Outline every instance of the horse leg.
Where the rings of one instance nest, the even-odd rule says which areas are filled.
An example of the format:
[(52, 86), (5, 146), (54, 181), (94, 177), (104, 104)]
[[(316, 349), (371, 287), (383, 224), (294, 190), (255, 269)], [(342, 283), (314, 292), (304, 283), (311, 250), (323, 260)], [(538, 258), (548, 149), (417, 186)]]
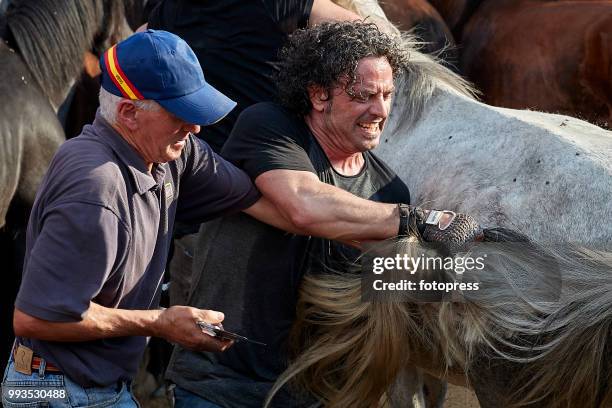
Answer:
[(388, 395), (390, 407), (427, 408), (442, 408), (445, 399), (447, 387), (446, 382), (436, 377), (432, 376), (417, 368), (412, 366), (404, 368), (397, 378)]
[(400, 372), (388, 394), (389, 402), (388, 406), (395, 408), (405, 407), (408, 408), (426, 408), (425, 397), (423, 391), (423, 382), (422, 373), (416, 367), (412, 366), (413, 367), (407, 367)]
[(0, 343), (0, 370), (4, 370), (13, 343), (14, 335), (12, 324), (14, 304), (21, 280), (21, 274), (25, 252), (25, 242), (27, 219), (27, 213), (23, 207), (15, 202), (9, 207), (7, 218), (8, 222), (0, 231), (0, 260), (2, 260), (3, 283), (2, 288), (2, 294), (0, 297), (0, 319), (1, 325), (0, 329), (3, 333)]
[(425, 398), (427, 407), (438, 408), (442, 408), (444, 403), (447, 392), (447, 382), (429, 374), (423, 373), (423, 378)]
[(10, 206), (17, 191), (21, 168), (20, 164), (24, 155), (23, 148), (23, 138), (21, 133), (14, 134), (11, 132), (12, 122), (4, 121), (4, 125), (0, 130), (0, 173), (0, 260), (2, 264), (2, 277), (3, 283), (0, 298), (0, 330), (3, 334), (0, 344), (0, 368), (3, 372), (11, 349), (14, 336), (12, 322), (13, 306), (19, 284), (20, 271), (16, 267), (14, 245), (15, 229), (13, 219), (15, 215), (15, 206)]

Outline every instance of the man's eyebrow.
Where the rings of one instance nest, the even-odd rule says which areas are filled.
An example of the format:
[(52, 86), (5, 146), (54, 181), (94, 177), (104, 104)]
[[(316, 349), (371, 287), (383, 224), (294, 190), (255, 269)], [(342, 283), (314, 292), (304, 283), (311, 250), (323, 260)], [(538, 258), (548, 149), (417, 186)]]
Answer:
[(377, 88), (364, 88), (360, 89), (360, 93), (362, 93), (377, 94), (378, 92), (387, 93), (394, 92), (396, 88), (393, 86), (392, 86), (388, 88), (383, 88), (383, 89), (379, 91)]

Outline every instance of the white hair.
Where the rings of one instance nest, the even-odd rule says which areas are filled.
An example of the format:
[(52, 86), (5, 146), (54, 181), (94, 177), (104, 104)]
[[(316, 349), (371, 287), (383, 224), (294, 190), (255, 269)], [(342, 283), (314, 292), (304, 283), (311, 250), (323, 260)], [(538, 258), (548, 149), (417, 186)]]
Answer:
[[(105, 120), (111, 124), (115, 124), (117, 120), (116, 114), (117, 110), (117, 106), (124, 98), (115, 95), (107, 91), (101, 87), (99, 95), (100, 113)], [(134, 104), (140, 109), (144, 110), (155, 111), (162, 109), (162, 108), (158, 103), (153, 100), (133, 100)]]

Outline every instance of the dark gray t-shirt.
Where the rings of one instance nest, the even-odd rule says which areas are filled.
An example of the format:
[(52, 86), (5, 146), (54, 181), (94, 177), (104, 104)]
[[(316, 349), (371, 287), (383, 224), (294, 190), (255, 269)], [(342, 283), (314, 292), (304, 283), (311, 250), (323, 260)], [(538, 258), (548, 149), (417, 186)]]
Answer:
[[(150, 174), (137, 152), (98, 114), (93, 124), (84, 128), (81, 135), (64, 143), (55, 156), (38, 192), (28, 226), (26, 256), (22, 283), (15, 306), (27, 314), (49, 321), (68, 322), (80, 321), (91, 301), (107, 307), (126, 309), (152, 309), (158, 306), (161, 281), (171, 240), (174, 221), (201, 222), (250, 207), (260, 196), (246, 174), (212, 152), (209, 146), (191, 135), (180, 158), (172, 162), (154, 165)], [(108, 385), (133, 378), (146, 342), (146, 337), (121, 337), (74, 343), (51, 342), (22, 338), (17, 339), (61, 369), (64, 374), (83, 386)]]
[[(237, 214), (205, 224), (200, 234), (194, 265), (194, 286), (189, 305), (223, 311), (225, 315), (224, 325), (227, 329), (266, 343), (266, 347), (240, 342), (224, 353), (194, 353), (176, 346), (166, 376), (178, 385), (224, 407), (260, 407), (271, 386), (287, 364), (287, 337), (294, 319), (299, 286), (304, 273), (316, 273), (324, 269), (358, 268), (355, 263), (359, 251), (334, 241), (290, 234), (262, 223), (244, 214)], [(348, 177), (335, 172), (321, 148), (304, 122), (278, 105), (271, 103), (260, 103), (245, 109), (239, 118), (222, 152), (226, 158), (245, 170), (254, 179), (268, 170), (285, 169), (316, 173), (320, 180), (370, 200), (389, 203), (410, 202), (409, 190), (396, 174), (371, 152), (364, 152), (365, 165), (359, 174)], [(295, 393), (282, 392), (273, 399), (273, 407), (293, 407), (310, 404), (296, 400)]]

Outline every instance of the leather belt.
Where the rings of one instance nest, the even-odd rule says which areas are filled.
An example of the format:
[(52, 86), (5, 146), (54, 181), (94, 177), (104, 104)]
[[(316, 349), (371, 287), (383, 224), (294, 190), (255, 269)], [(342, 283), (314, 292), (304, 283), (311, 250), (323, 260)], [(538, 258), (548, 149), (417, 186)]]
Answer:
[[(32, 369), (37, 371), (40, 367), (41, 363), (43, 359), (39, 357), (33, 357), (32, 362)], [(61, 370), (52, 364), (47, 361), (44, 362), (46, 362), (45, 371), (61, 373)]]

